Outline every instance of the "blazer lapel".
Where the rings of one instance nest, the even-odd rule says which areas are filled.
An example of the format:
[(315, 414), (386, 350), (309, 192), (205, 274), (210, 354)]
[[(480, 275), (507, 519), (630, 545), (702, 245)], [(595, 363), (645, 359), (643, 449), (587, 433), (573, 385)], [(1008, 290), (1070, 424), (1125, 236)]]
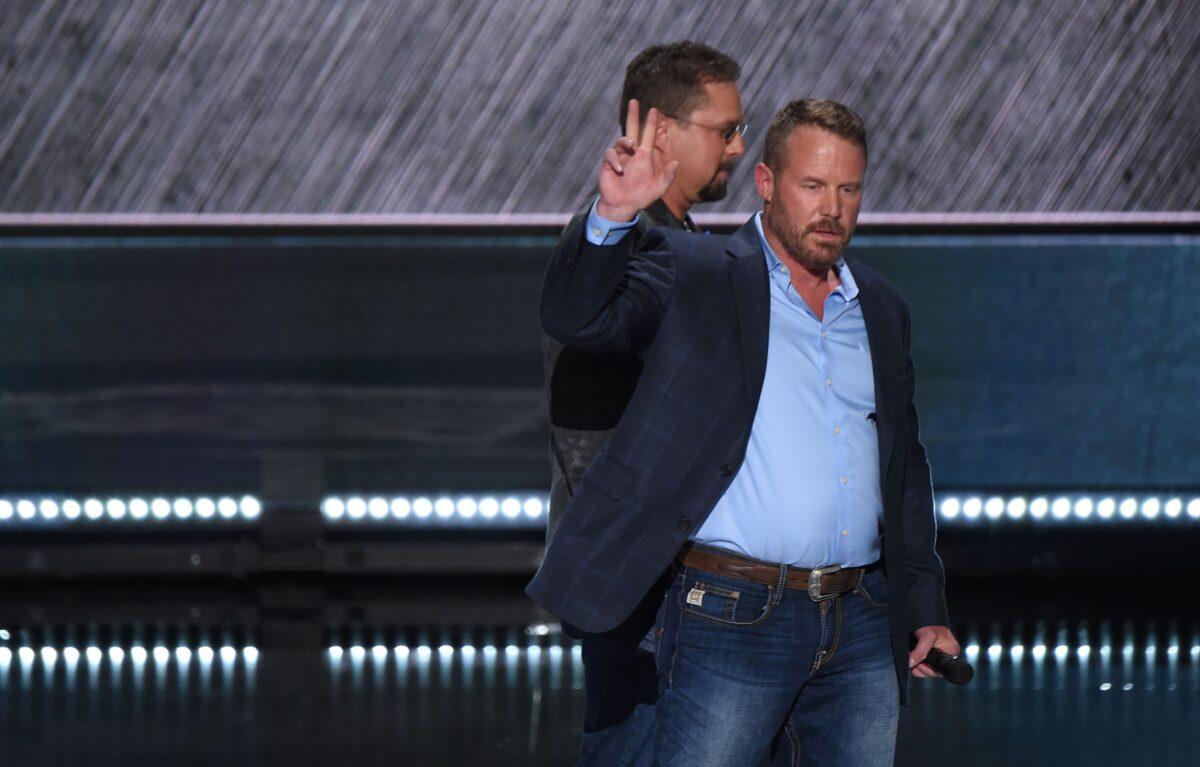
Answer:
[(898, 419), (901, 415), (898, 398), (899, 376), (902, 372), (899, 357), (899, 335), (896, 328), (889, 326), (889, 313), (886, 306), (878, 299), (874, 286), (856, 274), (855, 278), (859, 287), (859, 298), (867, 333), (872, 364), (876, 406), (875, 410), (879, 449), (880, 481), (885, 486), (898, 426)]
[(736, 303), (748, 406), (752, 414), (756, 410), (765, 374), (767, 355), (770, 313), (769, 294), (765, 261), (753, 217), (731, 236), (727, 251), (733, 258), (729, 272)]

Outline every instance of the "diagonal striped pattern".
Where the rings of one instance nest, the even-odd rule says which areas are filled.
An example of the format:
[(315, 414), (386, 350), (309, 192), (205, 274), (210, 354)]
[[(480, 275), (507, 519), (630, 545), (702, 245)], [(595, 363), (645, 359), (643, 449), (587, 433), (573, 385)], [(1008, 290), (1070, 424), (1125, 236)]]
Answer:
[[(864, 114), (872, 133), (873, 154), (866, 209), (875, 212), (1189, 211), (1200, 208), (1200, 29), (1198, 0), (1063, 2), (765, 2), (505, 0), (501, 2), (262, 0), (251, 2), (204, 0), (8, 0), (0, 17), (0, 212), (556, 213), (568, 211), (590, 188), (597, 158), (615, 130), (620, 78), (626, 61), (648, 43), (691, 37), (736, 55), (744, 65), (743, 91), (751, 123), (749, 157), (759, 155), (765, 127), (774, 110), (793, 97), (820, 96), (844, 100)], [(749, 161), (741, 164), (717, 213), (755, 209)]]

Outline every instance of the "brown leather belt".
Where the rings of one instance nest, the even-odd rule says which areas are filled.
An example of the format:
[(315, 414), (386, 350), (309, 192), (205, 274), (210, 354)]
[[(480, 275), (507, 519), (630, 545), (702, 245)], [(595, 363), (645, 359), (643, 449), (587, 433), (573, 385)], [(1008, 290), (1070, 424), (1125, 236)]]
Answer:
[[(789, 568), (785, 584), (787, 588), (806, 591), (815, 602), (832, 598), (854, 589), (867, 571), (875, 569), (878, 565), (864, 567), (842, 568), (837, 564), (813, 569)], [(738, 578), (774, 587), (779, 581), (779, 566), (758, 563), (737, 557), (698, 549), (690, 545), (685, 548), (680, 560), (684, 565), (716, 574)]]

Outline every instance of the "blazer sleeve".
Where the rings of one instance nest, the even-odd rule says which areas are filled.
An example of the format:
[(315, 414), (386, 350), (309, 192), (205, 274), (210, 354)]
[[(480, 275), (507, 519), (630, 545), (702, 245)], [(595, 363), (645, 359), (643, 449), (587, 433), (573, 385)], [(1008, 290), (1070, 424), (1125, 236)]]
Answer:
[(936, 524), (930, 467), (919, 434), (918, 414), (914, 403), (915, 389), (915, 374), (910, 352), (910, 335), (911, 315), (906, 304), (904, 310), (903, 337), (905, 360), (905, 398), (906, 402), (905, 461), (903, 479), (904, 536), (911, 628), (938, 625), (950, 625), (944, 592), (945, 576), (942, 562), (936, 551)]
[(651, 230), (642, 238), (637, 230), (630, 232), (616, 244), (605, 246), (592, 245), (584, 236), (585, 221), (578, 221), (563, 232), (546, 272), (540, 302), (540, 320), (547, 335), (568, 345), (594, 351), (641, 351), (650, 344), (660, 323), (676, 281), (675, 259), (661, 230)]

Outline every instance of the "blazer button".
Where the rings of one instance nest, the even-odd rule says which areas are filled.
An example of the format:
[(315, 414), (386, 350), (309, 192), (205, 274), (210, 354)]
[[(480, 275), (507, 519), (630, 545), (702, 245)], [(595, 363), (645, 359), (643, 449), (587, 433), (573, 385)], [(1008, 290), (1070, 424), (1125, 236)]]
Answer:
[(719, 469), (720, 474), (724, 477), (728, 477), (732, 475), (733, 471), (732, 467), (727, 464), (722, 464)]
[(680, 518), (678, 522), (678, 526), (681, 531), (689, 531), (692, 525), (691, 521), (687, 518)]

